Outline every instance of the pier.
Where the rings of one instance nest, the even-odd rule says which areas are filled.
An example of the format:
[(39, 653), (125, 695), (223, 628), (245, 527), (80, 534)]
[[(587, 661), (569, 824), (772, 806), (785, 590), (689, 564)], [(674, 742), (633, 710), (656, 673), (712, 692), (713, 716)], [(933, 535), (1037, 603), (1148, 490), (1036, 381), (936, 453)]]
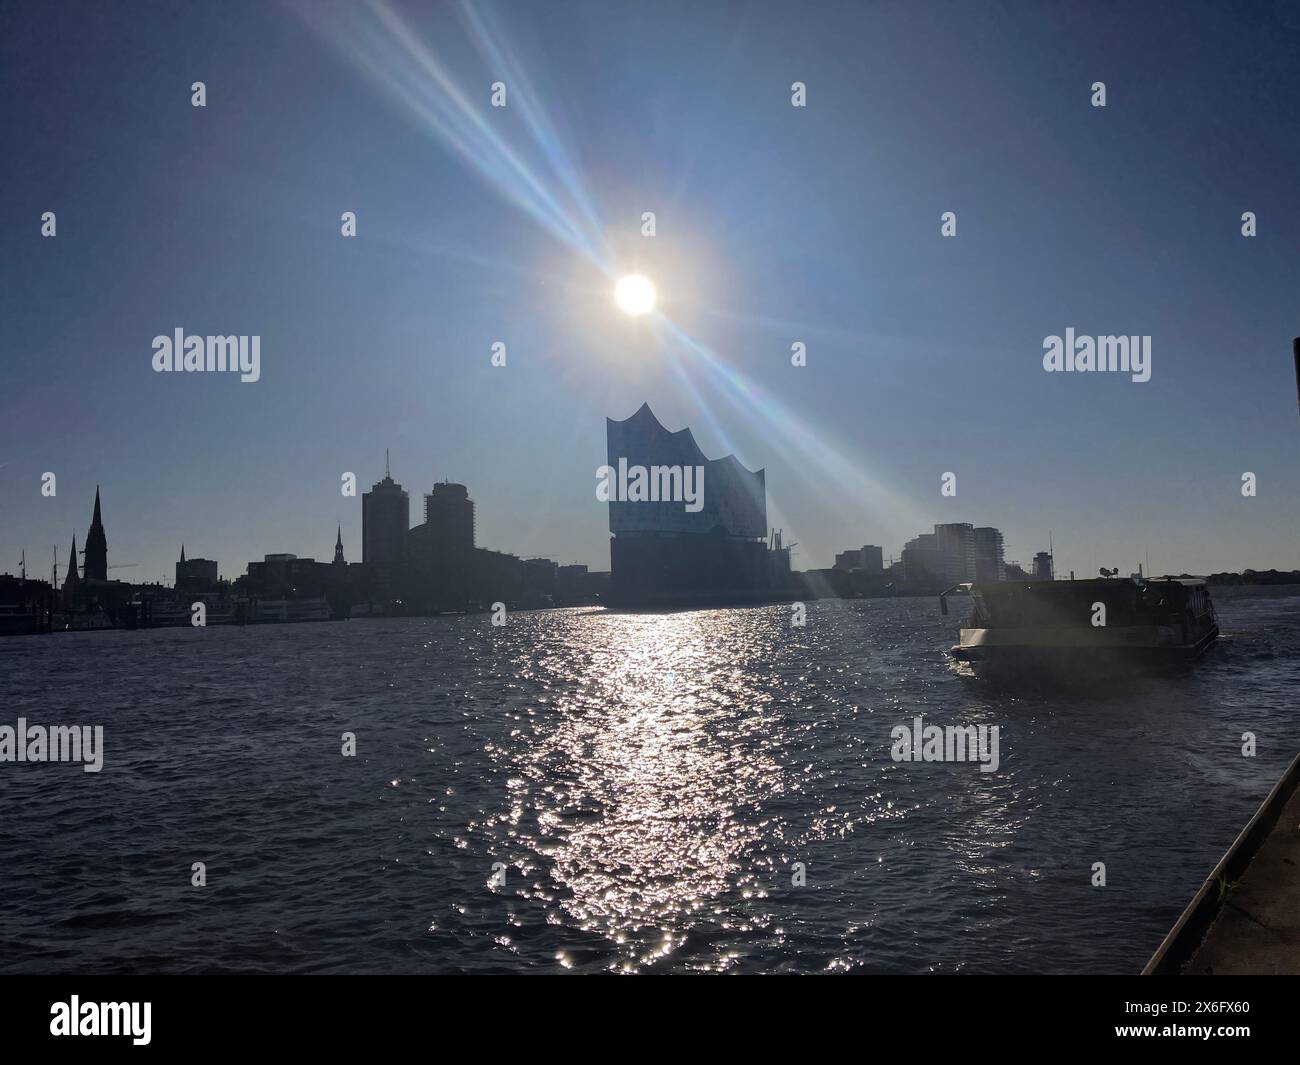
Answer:
[(1300, 974), (1300, 755), (1297, 755), (1233, 844), (1212, 871), (1143, 970), (1143, 975), (1265, 975)]

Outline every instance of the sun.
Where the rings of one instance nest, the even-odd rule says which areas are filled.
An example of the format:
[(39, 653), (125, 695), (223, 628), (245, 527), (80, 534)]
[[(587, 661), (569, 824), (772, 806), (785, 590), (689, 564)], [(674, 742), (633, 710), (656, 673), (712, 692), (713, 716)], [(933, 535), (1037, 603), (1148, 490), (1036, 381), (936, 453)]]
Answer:
[(615, 301), (621, 310), (631, 316), (641, 316), (653, 310), (656, 302), (656, 291), (652, 282), (642, 275), (635, 274), (622, 277), (617, 283), (615, 290)]

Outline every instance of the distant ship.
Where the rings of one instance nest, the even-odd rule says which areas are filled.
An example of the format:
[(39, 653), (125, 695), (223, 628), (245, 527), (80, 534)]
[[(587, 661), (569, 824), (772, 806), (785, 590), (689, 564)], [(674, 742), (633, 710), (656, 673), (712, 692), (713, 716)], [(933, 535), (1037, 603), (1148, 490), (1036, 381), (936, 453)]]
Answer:
[(940, 596), (941, 611), (948, 614), (948, 595), (968, 593), (974, 609), (959, 631), (959, 642), (949, 652), (952, 659), (977, 675), (1005, 679), (1038, 677), (1083, 680), (1195, 660), (1213, 646), (1220, 631), (1205, 580), (1197, 578), (1108, 578), (1073, 581), (999, 581), (958, 584)]
[[(145, 609), (138, 599), (132, 603), (141, 616), (140, 625), (147, 627), (169, 627), (192, 626), (194, 616), (192, 603), (184, 601), (151, 601)], [(205, 626), (241, 624), (245, 621), (248, 607), (246, 600), (205, 601), (206, 611), (204, 617)], [(137, 627), (132, 623), (126, 627)]]
[(259, 623), (270, 622), (288, 622), (327, 621), (331, 620), (331, 608), (325, 596), (292, 600), (284, 599), (278, 600), (260, 599), (255, 601), (254, 621)]

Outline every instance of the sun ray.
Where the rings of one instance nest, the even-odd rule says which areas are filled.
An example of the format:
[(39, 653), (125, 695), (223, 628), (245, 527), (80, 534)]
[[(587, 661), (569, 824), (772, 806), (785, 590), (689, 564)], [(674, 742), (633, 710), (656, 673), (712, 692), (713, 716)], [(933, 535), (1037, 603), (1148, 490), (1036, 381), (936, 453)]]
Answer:
[[(513, 89), (512, 103), (529, 138), (525, 144), (511, 145), (488, 119), (486, 99), (474, 101), (431, 47), (384, 0), (369, 0), (365, 5), (300, 7), (303, 18), (370, 79), (408, 111), (431, 138), (448, 146), (501, 196), (586, 260), (611, 282), (620, 277), (614, 299), (626, 313), (651, 316), (662, 349), (680, 387), (694, 400), (705, 422), (727, 449), (735, 451), (717, 408), (725, 406), (779, 446), (800, 471), (803, 479), (830, 506), (860, 513), (896, 537), (926, 523), (908, 499), (874, 475), (866, 459), (848, 454), (823, 430), (671, 319), (662, 309), (655, 309), (654, 285), (638, 275), (624, 276), (626, 266), (610, 248), (597, 204), (526, 69), (491, 16), (462, 0), (459, 9), (473, 46), (491, 67), (500, 69)], [(704, 306), (704, 312), (789, 334), (789, 324), (768, 317)], [(810, 328), (855, 337), (851, 331), (809, 324)]]

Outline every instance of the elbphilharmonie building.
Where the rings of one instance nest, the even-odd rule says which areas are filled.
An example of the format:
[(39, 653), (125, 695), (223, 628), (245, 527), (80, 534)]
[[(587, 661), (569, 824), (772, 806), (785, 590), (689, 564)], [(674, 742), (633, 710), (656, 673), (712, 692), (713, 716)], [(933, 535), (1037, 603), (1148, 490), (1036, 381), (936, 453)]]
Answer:
[(609, 527), (612, 534), (636, 532), (712, 533), (718, 531), (728, 536), (752, 539), (767, 538), (765, 483), (765, 471), (749, 471), (732, 455), (712, 460), (705, 457), (688, 427), (671, 433), (658, 421), (648, 404), (644, 404), (630, 417), (622, 421), (607, 419), (608, 464), (614, 470), (639, 466), (649, 470), (666, 467), (703, 469), (701, 508), (693, 513), (679, 500), (638, 501), (610, 500)]
[(688, 428), (669, 432), (645, 403), (626, 420), (607, 419), (607, 461), (611, 472), (642, 468), (652, 476), (670, 469), (702, 471), (696, 503), (689, 505), (680, 498), (625, 498), (611, 493), (609, 504), (609, 527), (611, 534), (611, 600), (625, 605), (679, 605), (761, 601), (773, 598), (783, 570), (788, 575), (789, 553), (768, 551), (765, 472), (748, 470), (733, 455), (711, 460), (704, 455)]

